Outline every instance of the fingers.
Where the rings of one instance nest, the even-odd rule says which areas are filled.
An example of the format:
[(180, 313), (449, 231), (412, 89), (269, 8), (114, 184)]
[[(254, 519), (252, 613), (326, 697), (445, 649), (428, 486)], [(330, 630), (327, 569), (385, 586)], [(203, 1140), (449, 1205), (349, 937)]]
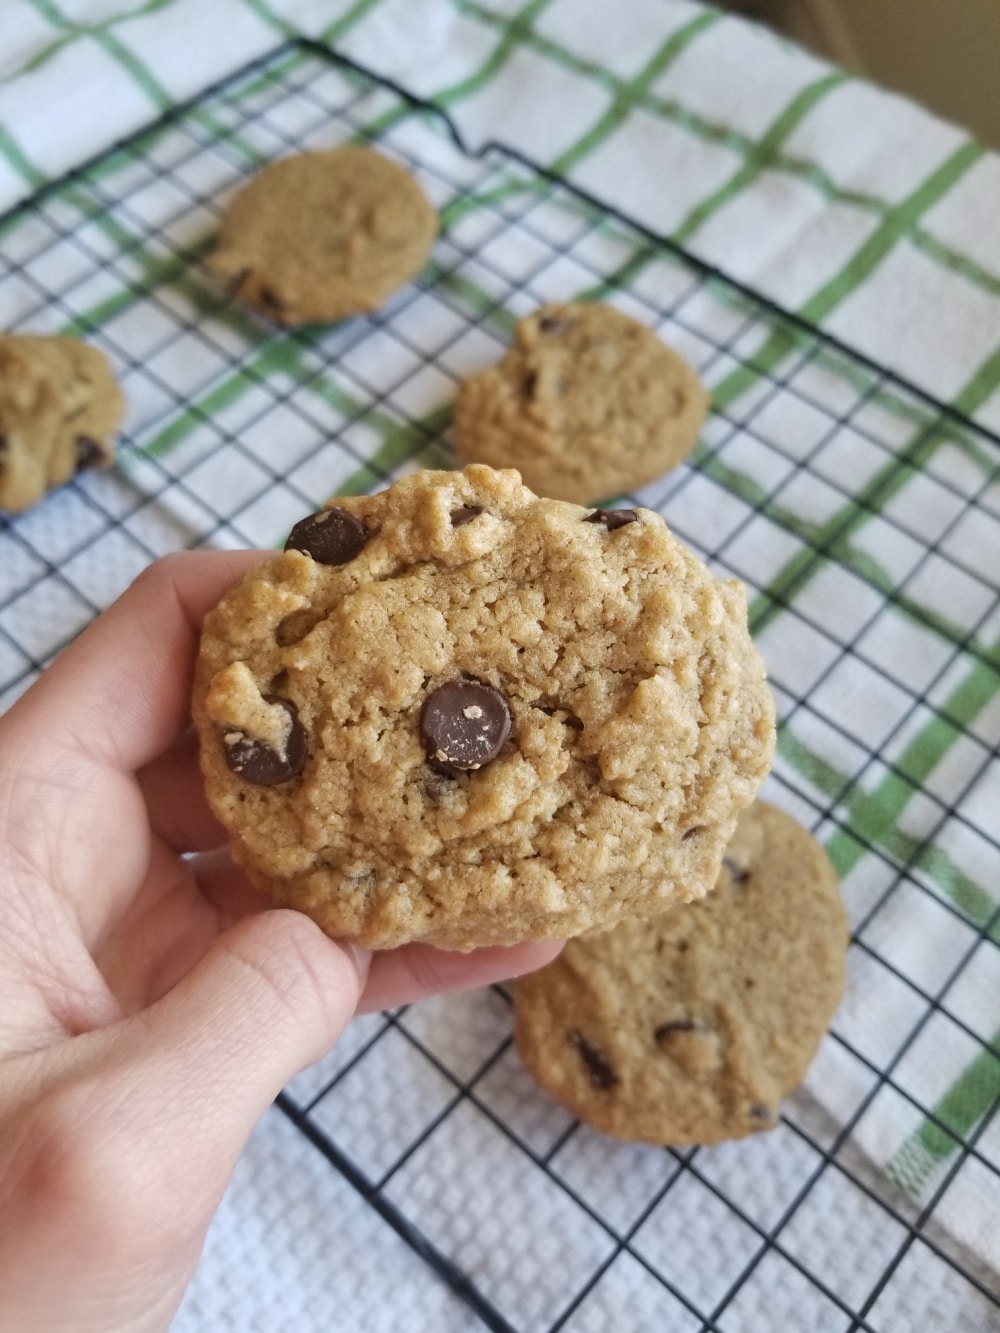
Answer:
[(81, 1329), (166, 1327), (194, 1266), (204, 1235), (253, 1126), (288, 1079), (327, 1051), (353, 1015), (368, 960), (331, 942), (305, 916), (272, 911), (243, 922), (219, 939), (174, 991), (142, 1013), (22, 1060), (21, 1093), (0, 1134), (0, 1167), (6, 1193), (0, 1216), (0, 1306), (19, 1314), (10, 1327)]
[(164, 753), (145, 766), (137, 776), (149, 814), (151, 828), (165, 843), (179, 853), (202, 851), (224, 846), (227, 840), (225, 831), (210, 809), (198, 760), (198, 741), (196, 733), (191, 727)]
[(151, 761), (179, 735), (188, 720), (191, 677), (202, 618), (244, 572), (267, 554), (260, 552), (190, 552), (174, 554), (156, 562), (56, 660), (36, 685), (15, 705), (4, 722), (6, 737), (35, 749), (40, 737), (49, 738), (126, 773)]
[(540, 968), (555, 958), (563, 947), (563, 941), (543, 941), (512, 946), (484, 948), (467, 953), (448, 951), (418, 944), (373, 954), (366, 984), (358, 1009), (359, 1013), (391, 1008), (439, 993), (482, 986), (509, 979)]

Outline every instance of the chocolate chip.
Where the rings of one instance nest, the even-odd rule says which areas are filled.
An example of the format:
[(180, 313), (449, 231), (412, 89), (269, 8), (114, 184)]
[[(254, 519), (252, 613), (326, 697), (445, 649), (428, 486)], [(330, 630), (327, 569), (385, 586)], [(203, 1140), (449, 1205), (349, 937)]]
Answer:
[(496, 758), (509, 735), (511, 724), (510, 709), (504, 696), (492, 686), (473, 680), (456, 680), (439, 687), (428, 696), (422, 708), (420, 722), (422, 738), (429, 758), (441, 765), (460, 770), (476, 770)]
[(79, 471), (99, 467), (105, 458), (105, 452), (100, 444), (90, 437), (81, 435), (76, 437), (75, 445), (76, 451), (76, 470)]
[(682, 836), (682, 842), (690, 842), (700, 834), (703, 830), (703, 826), (694, 826), (685, 830)]
[(302, 772), (307, 756), (307, 741), (305, 729), (299, 720), (295, 705), (288, 700), (273, 696), (264, 696), (266, 703), (282, 706), (289, 715), (292, 725), (282, 754), (265, 743), (234, 729), (225, 734), (224, 741), (227, 765), (236, 775), (255, 785), (272, 786), (288, 781)]
[(591, 523), (603, 523), (609, 532), (636, 521), (638, 516), (634, 509), (598, 509), (586, 517), (583, 521)]
[(750, 877), (750, 870), (740, 865), (728, 857), (723, 859), (723, 864), (729, 873), (732, 884), (744, 884)]
[(463, 526), (479, 516), (483, 511), (483, 506), (461, 506), (451, 511), (450, 515), (452, 526), (456, 528)]
[(751, 1119), (763, 1123), (770, 1123), (774, 1121), (776, 1117), (776, 1113), (774, 1108), (761, 1104), (750, 1104), (747, 1109), (747, 1113)]
[(538, 322), (538, 327), (539, 331), (547, 334), (558, 334), (572, 327), (574, 320), (564, 317), (550, 314), (542, 317)]
[(676, 1033), (692, 1032), (700, 1029), (700, 1025), (693, 1019), (686, 1017), (673, 1020), (659, 1025), (654, 1032), (654, 1040), (658, 1043), (668, 1040), (670, 1036)]
[(580, 1056), (585, 1067), (592, 1086), (600, 1090), (606, 1090), (618, 1083), (619, 1078), (605, 1056), (593, 1046), (577, 1031), (570, 1031), (569, 1040)]
[(331, 507), (308, 516), (295, 524), (285, 544), (285, 551), (295, 550), (305, 553), (322, 565), (337, 566), (348, 563), (357, 556), (366, 544), (368, 535), (362, 523), (347, 511), (337, 507)]
[(286, 301), (269, 287), (261, 287), (259, 293), (259, 302), (280, 321), (289, 314), (290, 307)]

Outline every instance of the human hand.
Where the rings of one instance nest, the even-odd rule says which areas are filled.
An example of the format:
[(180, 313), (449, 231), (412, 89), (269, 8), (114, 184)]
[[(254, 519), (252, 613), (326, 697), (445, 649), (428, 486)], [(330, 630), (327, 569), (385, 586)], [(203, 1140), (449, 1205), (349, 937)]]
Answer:
[(419, 945), (372, 956), (329, 940), (305, 915), (268, 908), (234, 865), (206, 802), (188, 719), (191, 676), (201, 618), (259, 553), (177, 554), (155, 564), (74, 643), (0, 722), (0, 1329), (113, 1333), (166, 1328), (196, 1265), (208, 1226), (253, 1125), (289, 1077), (327, 1052), (356, 1011), (394, 1006), (435, 992), (486, 983), (543, 965), (559, 950), (551, 943), (454, 955)]

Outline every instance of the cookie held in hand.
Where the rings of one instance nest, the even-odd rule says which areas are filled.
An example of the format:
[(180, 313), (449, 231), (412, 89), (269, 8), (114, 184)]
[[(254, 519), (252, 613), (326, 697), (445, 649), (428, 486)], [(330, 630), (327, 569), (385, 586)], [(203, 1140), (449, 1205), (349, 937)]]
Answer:
[(644, 325), (606, 304), (545, 305), (517, 323), (515, 344), (497, 364), (460, 384), (454, 412), (456, 448), (460, 460), (519, 469), (526, 484), (541, 495), (584, 503), (634, 490), (679, 464), (694, 447), (708, 408), (708, 396), (692, 368)]
[(543, 1087), (584, 1122), (617, 1138), (672, 1145), (707, 1144), (772, 1128), (777, 1122), (779, 1103), (803, 1078), (843, 993), (848, 930), (836, 876), (822, 846), (786, 812), (759, 801), (741, 815), (715, 888), (706, 897), (649, 920), (627, 919), (610, 930), (570, 941), (554, 963), (515, 982), (516, 1042), (526, 1066)]
[(748, 636), (744, 587), (715, 579), (652, 511), (597, 512), (534, 496), (515, 474), (474, 465), (461, 472), (419, 472), (374, 495), (342, 498), (295, 526), (286, 550), (253, 568), (205, 620), (193, 701), (208, 796), (250, 878), (278, 903), (301, 908), (331, 934), (379, 949), (417, 940), (459, 949), (568, 935), (636, 913), (650, 914), (711, 887), (739, 810), (751, 801), (771, 761), (774, 738), (773, 707), (762, 663)]
[(208, 267), (228, 282), (230, 291), (263, 311), (278, 323), (290, 326), (312, 321), (330, 322), (377, 309), (399, 288), (416, 276), (427, 260), (438, 229), (437, 215), (413, 177), (395, 162), (365, 146), (349, 145), (329, 151), (291, 156), (265, 168), (232, 199), (226, 211), (215, 250), (208, 260)]

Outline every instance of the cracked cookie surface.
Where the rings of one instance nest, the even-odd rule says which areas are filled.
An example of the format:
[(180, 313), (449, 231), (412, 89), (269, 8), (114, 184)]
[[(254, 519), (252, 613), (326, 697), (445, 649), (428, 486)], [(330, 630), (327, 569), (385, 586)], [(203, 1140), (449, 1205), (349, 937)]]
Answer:
[[(751, 802), (772, 758), (773, 706), (761, 661), (748, 636), (743, 585), (715, 579), (652, 511), (596, 511), (535, 497), (514, 473), (473, 465), (461, 472), (417, 472), (376, 495), (342, 498), (294, 527), (287, 550), (256, 566), (205, 620), (193, 705), (208, 795), (242, 866), (275, 901), (303, 909), (332, 934), (379, 948), (419, 939), (453, 949), (569, 935), (628, 913), (656, 911), (711, 886), (740, 808)], [(267, 771), (258, 782), (247, 769), (259, 764)]]
[(759, 801), (741, 815), (714, 889), (705, 897), (650, 920), (626, 919), (610, 930), (571, 940), (553, 964), (515, 982), (516, 1039), (523, 1061), (541, 1085), (583, 1121), (614, 1137), (663, 1144), (707, 1144), (774, 1127), (781, 1099), (801, 1081), (842, 995), (848, 930), (835, 872), (820, 844), (786, 812)]
[(293, 155), (265, 168), (233, 197), (226, 211), (215, 249), (207, 266), (229, 283), (231, 293), (258, 307), (280, 324), (295, 325), (312, 321), (333, 321), (378, 308), (400, 287), (417, 275), (426, 261), (438, 229), (437, 215), (413, 177), (399, 164), (365, 146), (349, 145), (328, 151)]
[(124, 398), (106, 357), (97, 349), (73, 337), (18, 334), (0, 335), (0, 511), (21, 512), (38, 502), (50, 490), (65, 483), (80, 471), (108, 467), (114, 459), (114, 438), (124, 411)]
[(647, 326), (605, 304), (547, 304), (518, 322), (514, 344), (498, 364), (460, 384), (454, 412), (456, 448), (460, 460), (520, 469), (524, 482), (539, 494), (586, 504), (636, 489), (680, 463), (694, 447), (708, 408), (708, 396), (692, 368)]

